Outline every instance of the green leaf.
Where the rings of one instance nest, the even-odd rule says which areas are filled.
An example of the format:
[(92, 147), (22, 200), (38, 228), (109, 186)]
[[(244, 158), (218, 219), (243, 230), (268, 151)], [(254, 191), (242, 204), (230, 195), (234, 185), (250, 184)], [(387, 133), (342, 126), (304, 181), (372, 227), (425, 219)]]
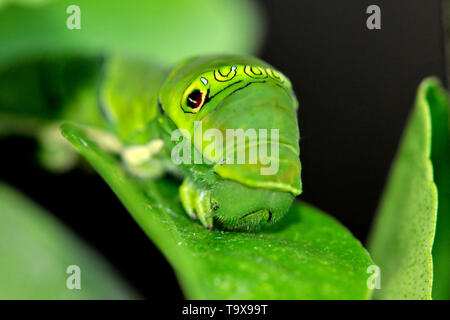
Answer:
[(55, 0), (0, 0), (0, 8), (1, 10), (2, 6), (11, 5), (16, 5), (31, 6), (35, 6), (44, 4)]
[[(448, 135), (448, 131), (440, 132), (443, 128), (432, 124), (431, 114), (435, 108), (442, 108), (441, 101), (447, 101), (437, 79), (430, 78), (423, 81), (419, 87), (414, 108), (404, 133), (388, 179), (387, 185), (384, 191), (370, 239), (370, 252), (375, 262), (381, 269), (381, 290), (376, 291), (374, 297), (380, 299), (431, 299), (431, 293), (433, 276), (432, 249), (435, 233), (437, 209), (437, 190), (433, 178), (433, 165), (431, 159), (432, 136), (437, 137), (443, 135)], [(449, 215), (448, 208), (441, 208), (439, 214)], [(442, 163), (436, 158), (435, 169)], [(444, 194), (440, 206), (445, 202)], [(448, 266), (446, 270), (448, 277)]]
[[(212, 53), (252, 53), (260, 43), (262, 26), (258, 9), (254, 3), (246, 0), (170, 0), (158, 1), (136, 0), (130, 5), (120, 0), (77, 0), (76, 2), (69, 0), (58, 1), (45, 1), (34, 6), (6, 5), (0, 11), (0, 67), (11, 62), (32, 56), (55, 53), (96, 55), (117, 54), (147, 59), (166, 64), (173, 64), (188, 56)], [(72, 13), (66, 13), (67, 7), (76, 4), (81, 10), (81, 29), (68, 29), (66, 23)]]
[[(0, 182), (0, 299), (128, 299), (138, 297), (120, 278), (104, 259), (91, 249), (58, 221), (24, 196)], [(69, 290), (66, 285), (66, 280), (74, 273), (66, 274), (67, 268), (72, 265), (77, 265), (80, 269), (80, 290), (75, 289)]]
[(187, 298), (198, 299), (366, 299), (371, 294), (366, 284), (368, 276), (366, 272), (368, 266), (373, 264), (367, 252), (351, 233), (332, 218), (309, 205), (301, 202), (295, 203), (285, 219), (275, 226), (256, 233), (244, 233), (209, 230), (187, 217), (179, 203), (177, 185), (169, 180), (151, 181), (139, 180), (128, 175), (116, 159), (102, 151), (79, 127), (66, 123), (62, 128), (63, 134), (74, 146), (94, 167), (109, 185), (140, 226), (155, 243), (167, 258), (175, 270)]
[(431, 157), (433, 165), (435, 182), (436, 182), (438, 194), (438, 208), (436, 234), (433, 249), (434, 278), (432, 295), (433, 299), (450, 299), (450, 214), (450, 140), (449, 111), (450, 105), (448, 96), (444, 89), (435, 82), (428, 87), (426, 94), (426, 98), (431, 112), (432, 130), (432, 146)]

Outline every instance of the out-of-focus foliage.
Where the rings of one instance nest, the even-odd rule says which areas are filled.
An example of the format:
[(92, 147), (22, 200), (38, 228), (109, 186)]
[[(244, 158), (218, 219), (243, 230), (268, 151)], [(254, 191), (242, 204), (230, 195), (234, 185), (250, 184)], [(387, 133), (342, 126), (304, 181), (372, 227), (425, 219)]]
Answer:
[(450, 1), (446, 0), (442, 0), (443, 16), (443, 21), (445, 37), (445, 41), (446, 51), (445, 49), (446, 55), (446, 68), (447, 79), (450, 79)]
[(35, 6), (42, 5), (55, 0), (0, 0), (0, 9), (2, 6), (11, 5), (16, 5), (31, 6)]
[[(22, 5), (23, 1), (7, 1), (0, 9), (0, 68), (14, 61), (39, 55), (58, 54), (82, 54), (94, 56), (118, 54), (146, 59), (163, 64), (172, 64), (192, 55), (215, 53), (253, 53), (260, 43), (262, 27), (258, 7), (248, 0), (168, 0), (158, 1), (136, 0), (126, 3), (120, 0), (79, 0), (75, 2), (68, 0), (55, 0), (53, 1), (38, 1), (44, 3), (37, 5)], [(80, 29), (69, 30), (65, 24), (71, 13), (67, 13), (67, 8), (75, 3), (80, 9)], [(29, 4), (37, 1), (25, 1)]]
[(426, 98), (430, 107), (432, 128), (432, 144), (431, 157), (433, 165), (435, 182), (437, 186), (438, 198), (438, 208), (436, 234), (432, 252), (433, 256), (434, 274), (432, 296), (433, 299), (450, 299), (450, 128), (449, 124), (450, 120), (450, 105), (448, 95), (443, 89), (437, 86), (432, 86), (428, 89)]
[[(21, 194), (4, 184), (0, 184), (0, 299), (125, 299), (138, 298), (137, 294), (127, 286), (114, 270), (95, 252), (46, 212)], [(74, 283), (70, 277), (75, 272), (65, 273), (70, 265), (77, 265), (80, 269), (80, 278), (81, 290), (75, 289), (69, 290), (65, 284), (69, 278), (69, 285)]]
[[(448, 137), (448, 103), (446, 94), (436, 79), (425, 79), (419, 87), (415, 104), (394, 162), (386, 188), (383, 195), (372, 232), (369, 249), (375, 262), (381, 269), (381, 290), (376, 290), (374, 297), (380, 299), (431, 299), (433, 275), (432, 248), (435, 235), (437, 209), (439, 208), (438, 218), (439, 224), (438, 229), (437, 246), (434, 251), (436, 263), (436, 281), (443, 282), (435, 287), (447, 286), (449, 265), (448, 254), (449, 249), (448, 218), (450, 213), (448, 209), (449, 158)], [(436, 183), (439, 190), (439, 206), (438, 208)], [(435, 177), (436, 185), (433, 179), (433, 168)]]

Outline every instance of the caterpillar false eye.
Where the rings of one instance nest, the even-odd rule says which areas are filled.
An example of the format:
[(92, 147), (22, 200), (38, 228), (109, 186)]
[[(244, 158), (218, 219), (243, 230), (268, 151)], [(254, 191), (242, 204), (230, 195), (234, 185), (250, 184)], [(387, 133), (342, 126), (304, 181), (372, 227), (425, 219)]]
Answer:
[(196, 89), (190, 93), (187, 98), (187, 105), (193, 109), (195, 109), (200, 108), (203, 104), (205, 100), (205, 96), (206, 96), (205, 92), (203, 92), (197, 89)]

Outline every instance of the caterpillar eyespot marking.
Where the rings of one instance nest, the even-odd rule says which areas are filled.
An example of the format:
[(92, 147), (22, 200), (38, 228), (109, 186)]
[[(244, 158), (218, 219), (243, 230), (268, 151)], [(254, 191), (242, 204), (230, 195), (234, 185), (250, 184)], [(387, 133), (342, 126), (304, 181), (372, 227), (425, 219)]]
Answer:
[(287, 91), (291, 90), (290, 83), (285, 81), (285, 77), (275, 70), (264, 66), (247, 64), (234, 64), (228, 65), (224, 64), (217, 67), (212, 70), (202, 73), (189, 84), (184, 91), (180, 106), (184, 113), (197, 114), (203, 107), (209, 103), (217, 96), (221, 96), (225, 98), (233, 86), (233, 92), (252, 83), (259, 81), (272, 81), (283, 88)]
[(201, 107), (205, 99), (205, 93), (200, 91), (201, 90), (195, 90), (189, 94), (187, 104), (193, 109)]

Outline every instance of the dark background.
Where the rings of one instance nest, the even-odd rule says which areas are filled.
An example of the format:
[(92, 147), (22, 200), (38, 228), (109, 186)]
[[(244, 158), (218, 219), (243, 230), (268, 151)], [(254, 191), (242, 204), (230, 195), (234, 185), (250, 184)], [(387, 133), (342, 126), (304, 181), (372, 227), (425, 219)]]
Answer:
[[(416, 89), (420, 81), (427, 76), (436, 75), (445, 83), (444, 45), (440, 1), (436, 0), (371, 1), (353, 0), (337, 1), (333, 0), (289, 1), (259, 0), (266, 16), (266, 37), (260, 56), (290, 77), (300, 102), (299, 117), (301, 136), (301, 158), (303, 169), (302, 175), (304, 192), (300, 197), (334, 216), (346, 226), (362, 241), (366, 240), (371, 222), (402, 131), (413, 103)], [(56, 175), (43, 171), (35, 162), (35, 142), (20, 138), (0, 139), (0, 150), (15, 150), (11, 155), (1, 157), (0, 179), (20, 189), (63, 221), (103, 254), (145, 297), (172, 298), (182, 296), (174, 275), (165, 259), (143, 233), (103, 181), (97, 175), (90, 175), (79, 169), (63, 175)], [(371, 3), (381, 6), (381, 30), (367, 30), (366, 25), (366, 9)]]

